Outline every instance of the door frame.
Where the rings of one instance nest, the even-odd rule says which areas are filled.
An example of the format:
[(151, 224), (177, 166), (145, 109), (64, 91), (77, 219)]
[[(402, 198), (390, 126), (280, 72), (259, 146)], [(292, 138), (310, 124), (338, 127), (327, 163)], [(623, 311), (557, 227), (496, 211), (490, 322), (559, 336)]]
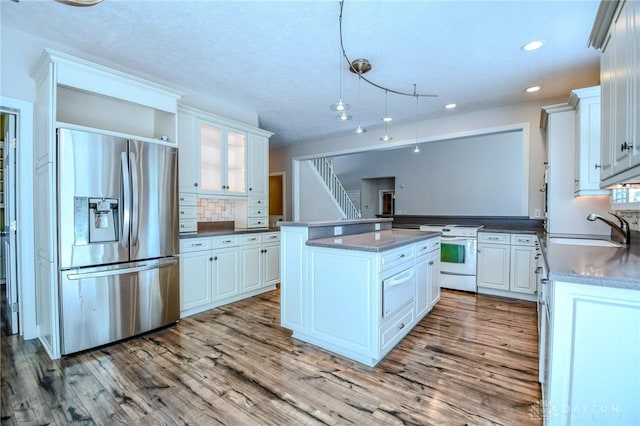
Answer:
[(36, 319), (35, 257), (34, 250), (34, 176), (33, 153), (34, 138), (33, 127), (33, 103), (18, 99), (0, 96), (0, 109), (9, 113), (16, 114), (16, 178), (16, 209), (17, 227), (16, 242), (18, 293), (20, 333), (25, 340), (33, 339), (38, 337), (38, 331)]
[(268, 176), (281, 176), (282, 178), (281, 183), (282, 187), (281, 189), (282, 199), (282, 211), (283, 221), (287, 221), (287, 213), (286, 208), (287, 204), (286, 189), (286, 172), (284, 171), (280, 171), (276, 172), (270, 172)]

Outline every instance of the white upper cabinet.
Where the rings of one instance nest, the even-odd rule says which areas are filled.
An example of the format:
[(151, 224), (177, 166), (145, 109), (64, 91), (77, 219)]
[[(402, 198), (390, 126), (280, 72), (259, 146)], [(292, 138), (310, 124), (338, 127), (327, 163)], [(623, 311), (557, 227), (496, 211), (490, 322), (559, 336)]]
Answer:
[(180, 106), (178, 113), (179, 157), (179, 184), (181, 192), (196, 193), (201, 196), (216, 198), (242, 198), (255, 195), (265, 197), (267, 192), (268, 166), (268, 138), (271, 133), (185, 106)]
[(264, 136), (249, 133), (248, 157), (247, 161), (248, 167), (248, 195), (251, 197), (266, 197), (268, 190), (268, 162), (269, 158), (268, 147), (268, 138)]
[(599, 86), (573, 90), (568, 101), (576, 111), (576, 118), (575, 122), (576, 132), (575, 159), (575, 183), (574, 192), (576, 196), (587, 195), (609, 195), (609, 190), (600, 190), (600, 170), (602, 166), (600, 157), (601, 135), (601, 91)]
[[(601, 60), (602, 106), (602, 140), (601, 155), (603, 160), (603, 167), (601, 171), (601, 188), (620, 183), (640, 182), (640, 126), (637, 119), (640, 109), (640, 4), (636, 1), (605, 2), (599, 10), (594, 25), (590, 42), (594, 47), (602, 49), (603, 53)], [(606, 16), (613, 16), (609, 20)]]

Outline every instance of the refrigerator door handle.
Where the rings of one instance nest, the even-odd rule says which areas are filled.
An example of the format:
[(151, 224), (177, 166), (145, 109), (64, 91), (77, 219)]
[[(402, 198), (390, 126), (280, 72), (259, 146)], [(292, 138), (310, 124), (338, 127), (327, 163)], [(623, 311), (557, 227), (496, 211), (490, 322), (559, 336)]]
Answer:
[(131, 176), (131, 191), (132, 195), (131, 214), (131, 245), (136, 247), (138, 243), (139, 225), (139, 184), (135, 153), (131, 152), (129, 155), (129, 161)]
[(127, 274), (156, 269), (176, 265), (178, 262), (177, 258), (169, 258), (129, 268), (115, 269), (110, 269), (97, 271), (73, 273), (67, 274), (67, 279), (72, 280), (77, 280), (102, 277)]
[(129, 247), (129, 236), (131, 217), (130, 213), (131, 199), (131, 186), (129, 172), (129, 164), (126, 152), (121, 152), (121, 167), (123, 183), (123, 213), (122, 228), (121, 243), (124, 248)]

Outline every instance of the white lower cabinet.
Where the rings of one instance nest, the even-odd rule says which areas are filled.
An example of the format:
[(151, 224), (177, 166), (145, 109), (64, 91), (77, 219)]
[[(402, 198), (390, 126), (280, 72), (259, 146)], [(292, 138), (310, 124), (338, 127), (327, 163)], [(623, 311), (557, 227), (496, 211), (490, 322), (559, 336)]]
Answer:
[(215, 237), (182, 239), (180, 243), (181, 247), (180, 260), (181, 318), (219, 306), (274, 289), (279, 280), (279, 232), (267, 232)]
[(546, 358), (545, 385), (543, 389), (544, 425), (637, 425), (640, 418), (640, 309), (640, 291), (633, 289), (614, 288), (604, 286), (552, 281), (550, 285), (550, 324)]
[(427, 240), (427, 241), (416, 246), (416, 272), (418, 276), (417, 282), (418, 282), (416, 294), (416, 316), (418, 320), (424, 317), (435, 305), (440, 298), (440, 287), (439, 283), (440, 269), (440, 241)]
[(478, 247), (477, 280), (478, 292), (525, 299), (535, 301), (537, 292), (537, 280), (536, 273), (538, 249), (539, 245), (537, 237), (533, 234), (521, 234), (478, 232)]

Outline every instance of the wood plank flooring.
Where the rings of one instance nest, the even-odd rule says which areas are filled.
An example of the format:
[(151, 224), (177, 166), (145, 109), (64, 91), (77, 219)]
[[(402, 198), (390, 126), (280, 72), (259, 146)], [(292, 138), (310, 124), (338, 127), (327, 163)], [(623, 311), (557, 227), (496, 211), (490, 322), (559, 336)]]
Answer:
[(173, 424), (206, 425), (297, 425), (318, 424), (397, 425), (461, 425), (470, 424), (539, 425), (540, 387), (537, 381), (537, 339), (535, 303), (444, 290), (440, 302), (378, 366), (370, 368), (291, 338), (289, 331), (280, 327), (279, 292), (275, 291), (184, 319), (174, 326), (123, 342), (55, 361), (50, 360), (37, 340), (25, 341), (15, 336), (2, 336), (1, 367), (1, 425), (46, 424), (107, 424), (150, 425)]

